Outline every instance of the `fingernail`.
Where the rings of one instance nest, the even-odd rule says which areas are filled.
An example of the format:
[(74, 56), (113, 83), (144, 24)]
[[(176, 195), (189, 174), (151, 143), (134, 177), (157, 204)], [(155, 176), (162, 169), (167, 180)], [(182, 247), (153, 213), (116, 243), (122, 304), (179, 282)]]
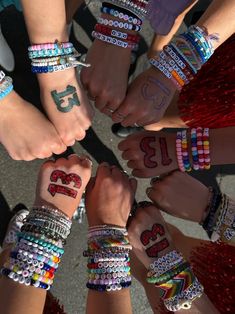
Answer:
[(142, 201), (138, 203), (138, 207), (145, 208), (151, 205), (152, 205), (152, 203), (147, 201)]
[(160, 181), (160, 177), (155, 177), (151, 179), (150, 184), (152, 185), (157, 182)]

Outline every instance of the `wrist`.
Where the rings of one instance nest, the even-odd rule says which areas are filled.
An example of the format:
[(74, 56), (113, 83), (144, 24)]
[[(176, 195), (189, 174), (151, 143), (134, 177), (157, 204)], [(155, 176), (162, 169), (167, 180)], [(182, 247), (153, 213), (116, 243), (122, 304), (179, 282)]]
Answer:
[(74, 68), (71, 68), (64, 71), (55, 72), (49, 73), (45, 73), (37, 74), (37, 78), (40, 86), (40, 88), (48, 88), (46, 87), (53, 88), (64, 88), (65, 86), (66, 85), (72, 83), (70, 82), (76, 80), (76, 73)]

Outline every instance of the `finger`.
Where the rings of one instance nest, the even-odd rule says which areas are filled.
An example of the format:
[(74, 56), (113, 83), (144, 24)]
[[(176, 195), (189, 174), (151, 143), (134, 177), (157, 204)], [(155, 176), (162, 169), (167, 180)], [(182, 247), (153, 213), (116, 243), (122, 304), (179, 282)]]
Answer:
[(127, 177), (127, 175), (121, 170), (116, 166), (111, 166), (110, 169), (111, 167), (111, 171), (112, 175), (117, 176), (115, 177), (119, 178), (123, 179)]
[(132, 175), (139, 178), (150, 178), (152, 176), (151, 173), (149, 173), (147, 169), (134, 169), (133, 168)]
[(98, 110), (102, 112), (102, 111), (105, 107), (107, 104), (107, 99), (105, 99), (105, 98), (101, 96), (97, 96), (95, 100), (95, 105)]
[(126, 139), (122, 141), (118, 144), (118, 149), (122, 151), (125, 151), (130, 149), (131, 141), (130, 142), (129, 137), (128, 135), (127, 139)]
[(136, 179), (134, 178), (130, 178), (129, 180), (131, 187), (132, 190), (134, 194), (136, 193), (137, 187), (138, 184)]
[(142, 169), (143, 167), (143, 165), (141, 161), (137, 160), (130, 160), (127, 162), (127, 166), (132, 169)]
[(132, 113), (126, 116), (124, 120), (121, 122), (122, 126), (126, 127), (129, 126), (133, 126), (139, 119), (139, 117), (135, 111), (134, 113)]
[(122, 122), (125, 118), (125, 114), (124, 116), (123, 114), (114, 112), (112, 115), (112, 119), (114, 123), (118, 123)]
[(95, 185), (96, 179), (96, 177), (91, 177), (86, 187), (85, 196), (85, 201), (87, 196), (88, 197), (89, 195), (92, 191)]
[(159, 176), (152, 178), (150, 182), (150, 185), (153, 186), (155, 185), (156, 182), (156, 184), (160, 182), (161, 182), (161, 180), (160, 176)]
[(128, 151), (124, 151), (122, 154), (122, 159), (127, 160), (138, 160), (140, 157), (138, 152), (131, 150), (126, 150)]
[(97, 169), (96, 176), (98, 179), (99, 177), (103, 178), (103, 177), (111, 175), (110, 167), (108, 163), (106, 162), (104, 162), (100, 164)]
[(165, 211), (162, 205), (163, 205), (163, 195), (155, 189), (153, 188), (147, 188), (146, 190), (146, 194), (149, 198), (150, 199), (152, 200), (157, 207), (161, 208), (161, 210)]

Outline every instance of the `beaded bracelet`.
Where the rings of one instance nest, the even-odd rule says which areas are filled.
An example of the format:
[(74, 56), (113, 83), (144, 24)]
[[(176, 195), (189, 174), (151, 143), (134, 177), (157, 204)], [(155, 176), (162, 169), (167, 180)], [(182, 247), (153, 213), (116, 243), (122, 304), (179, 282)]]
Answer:
[(131, 30), (139, 32), (141, 30), (141, 26), (132, 24), (126, 22), (122, 22), (117, 20), (110, 20), (102, 18), (98, 18), (98, 23), (102, 25), (113, 27), (119, 28), (120, 29)]
[(30, 59), (38, 58), (51, 57), (59, 56), (63, 56), (71, 54), (75, 52), (75, 50), (72, 46), (72, 48), (50, 49), (45, 50), (47, 49), (36, 51), (38, 50), (28, 52), (28, 55)]
[[(145, 2), (139, 1), (139, 5), (135, 3), (133, 2), (135, 1), (119, 0), (110, 0), (109, 2), (113, 3), (121, 8), (127, 9), (127, 10), (131, 12), (137, 16), (141, 19), (144, 19), (147, 13), (147, 10), (145, 9), (147, 2), (146, 0)], [(140, 4), (143, 3), (143, 6)]]
[[(64, 251), (61, 247), (61, 242), (68, 236), (71, 225), (71, 221), (67, 215), (56, 209), (49, 210), (51, 209), (44, 207), (35, 207), (25, 219), (25, 221), (21, 229), (22, 231), (17, 234), (18, 239), (11, 251), (8, 259), (1, 270), (1, 274), (2, 274), (19, 283), (49, 290), (53, 282), (55, 273), (61, 260)], [(58, 242), (53, 241), (54, 237), (58, 238)], [(37, 233), (30, 234), (36, 229)], [(49, 236), (50, 242), (45, 241)], [(45, 239), (43, 235), (44, 232), (47, 236)], [(31, 232), (27, 233), (28, 228)]]
[(138, 45), (119, 40), (115, 38), (101, 34), (101, 33), (93, 31), (92, 34), (93, 37), (104, 42), (105, 42), (124, 48), (129, 48), (133, 50), (136, 50), (138, 47)]
[(190, 309), (193, 301), (196, 299), (201, 297), (203, 293), (204, 289), (204, 288), (197, 279), (196, 277), (195, 279), (191, 286), (180, 294), (170, 299), (168, 299), (164, 300), (164, 304), (169, 311), (174, 311), (172, 312), (178, 311), (182, 309)]
[(192, 153), (193, 169), (195, 170), (199, 170), (199, 159), (197, 145), (197, 132), (195, 128), (192, 128), (191, 131), (191, 149)]
[(33, 51), (46, 50), (66, 48), (72, 48), (73, 46), (73, 44), (69, 42), (60, 42), (56, 40), (55, 43), (38, 44), (28, 47), (28, 51), (30, 52)]
[(6, 77), (1, 81), (0, 86), (0, 100), (7, 96), (13, 89), (12, 79), (8, 76), (4, 76)]
[(96, 226), (89, 228), (88, 234), (89, 238), (88, 243), (88, 249), (82, 254), (88, 257), (88, 275), (87, 288), (99, 291), (111, 291), (120, 290), (123, 288), (129, 287), (131, 283), (129, 251), (131, 247), (127, 238), (127, 229), (113, 226), (102, 225), (104, 226)]
[(189, 263), (185, 260), (182, 254), (175, 250), (159, 258), (150, 265), (149, 270), (147, 274), (147, 281), (154, 284), (160, 291), (160, 296), (163, 301), (167, 309), (171, 311), (177, 311), (181, 309), (186, 309), (191, 307), (192, 301), (201, 296), (203, 292), (203, 286), (199, 282), (193, 273)]
[(128, 34), (124, 32), (118, 31), (109, 27), (100, 25), (101, 24), (96, 24), (95, 29), (95, 31), (102, 33), (104, 35), (106, 35), (116, 37), (125, 40), (129, 41), (127, 42), (138, 43), (140, 39), (141, 38), (137, 35), (134, 35)]
[(185, 130), (181, 131), (179, 131), (177, 132), (176, 143), (176, 150), (178, 165), (180, 170), (190, 172), (191, 170), (191, 166), (189, 158), (188, 148), (187, 139), (187, 131)]
[[(138, 18), (134, 13), (127, 9), (123, 8), (121, 8), (121, 7), (109, 2), (103, 2), (102, 0), (102, 7), (107, 7), (109, 9), (113, 9), (124, 14), (138, 19)], [(141, 21), (142, 23), (142, 20)]]
[(132, 16), (119, 11), (112, 8), (110, 8), (102, 6), (100, 10), (102, 12), (100, 13), (108, 14), (112, 16), (120, 19), (131, 24), (137, 25), (140, 26), (142, 25), (142, 20)]
[(0, 71), (0, 84), (2, 82), (5, 77), (5, 73), (2, 71)]

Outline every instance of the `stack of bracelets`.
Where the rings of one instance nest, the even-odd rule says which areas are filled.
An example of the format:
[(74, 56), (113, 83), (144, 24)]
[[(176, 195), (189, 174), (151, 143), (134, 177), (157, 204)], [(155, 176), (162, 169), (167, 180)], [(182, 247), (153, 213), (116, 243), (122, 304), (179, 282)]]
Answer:
[(78, 57), (80, 57), (80, 55), (73, 46), (73, 43), (67, 42), (61, 43), (56, 40), (55, 43), (39, 44), (32, 45), (28, 49), (28, 55), (31, 61), (31, 69), (33, 73), (49, 73), (54, 72), (61, 71), (75, 67), (79, 66), (85, 66), (87, 67), (91, 65), (78, 61)]
[(13, 89), (13, 83), (12, 78), (8, 77), (10, 76), (5, 76), (5, 73), (2, 71), (0, 71), (0, 100), (2, 99), (10, 93)]
[(200, 224), (201, 224), (207, 233), (210, 239), (214, 242), (220, 242), (220, 241), (228, 243), (235, 243), (235, 205), (234, 201), (230, 199), (227, 195), (218, 193), (213, 190), (211, 200), (206, 210), (204, 215), (203, 220)]
[(204, 128), (199, 127), (191, 129), (191, 143), (192, 163), (192, 167), (190, 161), (188, 142), (187, 135), (187, 130), (177, 132), (176, 143), (176, 152), (179, 170), (185, 172), (189, 172), (193, 169), (196, 170), (209, 170), (211, 162), (210, 158), (209, 139), (209, 128)]
[(107, 291), (114, 291), (129, 287), (131, 284), (130, 265), (129, 252), (132, 248), (129, 242), (127, 230), (124, 228), (120, 228), (109, 225), (98, 226), (90, 227), (88, 233), (88, 249), (84, 252), (84, 256), (88, 257), (88, 262), (87, 266), (88, 277), (87, 288), (102, 292)]
[(214, 35), (208, 35), (205, 29), (201, 28), (197, 26), (190, 26), (187, 32), (175, 37), (168, 45), (164, 46), (163, 50), (154, 58), (149, 59), (150, 64), (157, 68), (159, 70), (168, 78), (175, 84), (176, 88), (180, 91), (184, 85), (188, 84), (194, 77), (203, 64), (210, 58), (214, 51), (212, 43), (213, 40), (218, 40), (218, 36)]
[(193, 301), (198, 298), (202, 295), (204, 289), (203, 287), (193, 273), (189, 263), (185, 260), (181, 253), (174, 250), (159, 258), (150, 265), (149, 270), (147, 274), (147, 282), (155, 284), (156, 287), (160, 289), (160, 296), (164, 303), (164, 304), (169, 311), (177, 311), (183, 309), (190, 309)]
[(139, 35), (126, 33), (128, 31), (132, 31), (139, 32), (143, 21), (143, 17), (146, 11), (145, 8), (148, 2), (149, 1), (142, 0), (130, 1), (114, 0), (112, 1), (102, 2), (101, 13), (105, 14), (105, 18), (99, 18), (94, 30), (92, 33), (92, 36), (97, 39), (123, 48), (129, 48), (132, 50), (137, 50), (140, 37)]
[(18, 239), (12, 250), (11, 249), (9, 260), (6, 262), (1, 270), (1, 274), (21, 284), (49, 290), (53, 282), (54, 277), (62, 256), (64, 252), (63, 245), (70, 232), (72, 222), (69, 217), (59, 210), (42, 206), (44, 207), (34, 207), (26, 218), (21, 230), (18, 234)]

